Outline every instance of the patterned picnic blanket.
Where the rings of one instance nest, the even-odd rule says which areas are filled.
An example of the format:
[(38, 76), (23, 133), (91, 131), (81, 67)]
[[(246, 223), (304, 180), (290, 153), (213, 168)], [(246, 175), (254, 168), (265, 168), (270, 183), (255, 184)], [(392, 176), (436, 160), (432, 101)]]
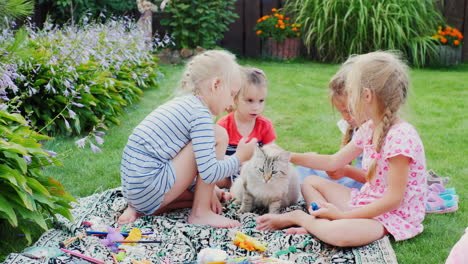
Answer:
[[(140, 244), (133, 246), (126, 246), (127, 257), (118, 263), (131, 263), (131, 259), (138, 260), (147, 260), (153, 263), (190, 263), (196, 261), (198, 252), (203, 248), (216, 247), (226, 251), (230, 257), (238, 257), (259, 255), (255, 252), (250, 252), (233, 245), (232, 241), (235, 231), (240, 231), (266, 243), (268, 249), (265, 253), (270, 256), (297, 263), (383, 263), (392, 264), (397, 263), (395, 254), (387, 237), (366, 246), (351, 248), (340, 248), (331, 246), (322, 242), (307, 234), (299, 235), (288, 235), (281, 231), (269, 232), (255, 230), (255, 219), (258, 215), (253, 213), (237, 214), (238, 205), (226, 202), (223, 215), (240, 221), (243, 225), (235, 230), (217, 229), (206, 226), (188, 224), (186, 219), (191, 209), (181, 209), (158, 216), (150, 216), (142, 217), (133, 223), (124, 227), (128, 230), (137, 227), (143, 232), (153, 232), (146, 240), (161, 240), (156, 244)], [(54, 223), (54, 228), (44, 233), (33, 246), (39, 247), (51, 247), (58, 248), (60, 243), (66, 239), (80, 234), (85, 230), (105, 231), (105, 226), (115, 226), (116, 220), (126, 206), (120, 187), (79, 199), (79, 204), (73, 204), (74, 208), (72, 212), (75, 219), (73, 223), (64, 218), (59, 216), (58, 221)], [(100, 237), (94, 236), (87, 236), (82, 239), (78, 239), (67, 248), (109, 263), (114, 263), (111, 257), (109, 248), (100, 243)], [(4, 264), (54, 263), (59, 264), (86, 263), (67, 254), (47, 260), (35, 260), (27, 257), (20, 253), (11, 253), (4, 262)], [(285, 209), (287, 211), (304, 208), (304, 202), (300, 202), (296, 205)], [(94, 225), (90, 227), (83, 227), (82, 222), (90, 222)]]

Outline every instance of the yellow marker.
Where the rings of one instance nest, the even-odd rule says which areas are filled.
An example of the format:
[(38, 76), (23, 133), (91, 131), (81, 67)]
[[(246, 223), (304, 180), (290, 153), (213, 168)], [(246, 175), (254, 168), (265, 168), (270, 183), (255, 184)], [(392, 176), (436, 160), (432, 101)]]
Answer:
[(129, 241), (139, 241), (141, 239), (142, 235), (142, 234), (141, 230), (137, 228), (133, 228), (130, 232), (126, 239), (124, 240)]
[(262, 252), (266, 251), (266, 244), (262, 244), (258, 241), (252, 237), (251, 237), (240, 232), (237, 232), (234, 239), (233, 238), (233, 243), (237, 246), (250, 251), (257, 251), (261, 253)]

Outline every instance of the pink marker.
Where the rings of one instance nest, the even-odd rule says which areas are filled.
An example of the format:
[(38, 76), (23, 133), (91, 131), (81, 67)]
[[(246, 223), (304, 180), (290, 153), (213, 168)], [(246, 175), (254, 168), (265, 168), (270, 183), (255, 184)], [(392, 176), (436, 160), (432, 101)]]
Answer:
[(72, 251), (62, 248), (59, 249), (63, 251), (77, 257), (81, 258), (90, 262), (100, 264), (104, 264), (105, 262), (101, 260), (97, 259), (87, 256), (81, 254), (77, 252)]

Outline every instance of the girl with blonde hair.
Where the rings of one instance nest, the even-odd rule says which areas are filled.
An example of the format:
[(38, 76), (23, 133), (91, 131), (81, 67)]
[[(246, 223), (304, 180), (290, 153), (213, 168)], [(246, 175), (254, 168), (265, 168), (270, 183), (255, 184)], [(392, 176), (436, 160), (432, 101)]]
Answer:
[[(341, 67), (337, 73), (332, 78), (329, 83), (329, 87), (330, 99), (333, 106), (340, 112), (342, 119), (339, 120), (337, 124), (340, 130), (343, 134), (341, 143), (341, 147), (343, 147), (351, 141), (353, 135), (357, 130), (359, 126), (353, 118), (351, 117), (347, 102), (347, 96), (345, 90), (345, 82), (353, 62), (353, 58), (349, 58)], [(348, 165), (336, 171), (326, 171), (317, 170), (301, 166), (296, 166), (302, 181), (308, 176), (312, 175), (321, 177), (351, 188), (360, 189), (365, 181), (364, 175), (361, 170), (362, 166), (362, 154), (355, 161), (354, 165)]]
[(309, 214), (299, 210), (280, 215), (265, 215), (257, 218), (257, 228), (261, 230), (274, 230), (296, 225), (302, 227), (287, 230), (292, 233), (306, 231), (327, 243), (341, 247), (365, 245), (381, 238), (389, 233), (398, 241), (412, 238), (423, 231), (422, 222), (425, 216), (427, 183), (425, 178), (426, 164), (423, 144), (417, 132), (413, 126), (399, 118), (398, 112), (407, 99), (409, 85), (408, 68), (395, 53), (379, 51), (356, 56), (345, 83), (345, 88), (348, 98), (348, 104), (352, 117), (359, 123), (363, 123), (350, 142), (334, 155), (322, 155), (314, 153), (292, 153), (291, 162), (304, 166), (329, 171), (340, 169), (363, 152), (363, 168), (366, 175), (366, 182), (360, 190), (352, 189), (318, 177), (307, 177), (302, 186), (302, 193), (308, 205), (315, 201), (320, 209), (309, 207)]
[[(226, 51), (212, 50), (195, 56), (186, 66), (181, 83), (182, 90), (188, 94), (177, 97), (155, 109), (134, 129), (123, 152), (121, 168), (121, 177), (123, 193), (128, 202), (128, 207), (118, 219), (119, 225), (135, 221), (139, 216), (156, 214), (172, 209), (191, 206), (192, 210), (187, 221), (192, 224), (203, 224), (221, 228), (239, 227), (239, 222), (220, 215), (221, 205), (215, 193), (215, 182), (229, 176), (238, 171), (241, 163), (250, 159), (256, 144), (256, 138), (247, 143), (245, 139), (240, 141), (236, 154), (226, 159), (224, 157), (228, 139), (226, 131), (213, 123), (212, 115), (219, 115), (231, 107), (240, 89), (241, 73), (233, 55)], [(196, 181), (194, 194), (190, 191), (191, 183)]]

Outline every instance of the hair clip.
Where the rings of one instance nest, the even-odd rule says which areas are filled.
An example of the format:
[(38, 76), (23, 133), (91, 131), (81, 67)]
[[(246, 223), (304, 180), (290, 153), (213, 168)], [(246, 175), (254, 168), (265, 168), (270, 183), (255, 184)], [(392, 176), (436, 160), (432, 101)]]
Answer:
[(371, 158), (374, 159), (379, 160), (381, 158), (381, 154), (379, 153), (375, 153), (371, 155)]
[(253, 68), (253, 71), (256, 73), (260, 74), (265, 75), (263, 71), (262, 70), (257, 68)]

